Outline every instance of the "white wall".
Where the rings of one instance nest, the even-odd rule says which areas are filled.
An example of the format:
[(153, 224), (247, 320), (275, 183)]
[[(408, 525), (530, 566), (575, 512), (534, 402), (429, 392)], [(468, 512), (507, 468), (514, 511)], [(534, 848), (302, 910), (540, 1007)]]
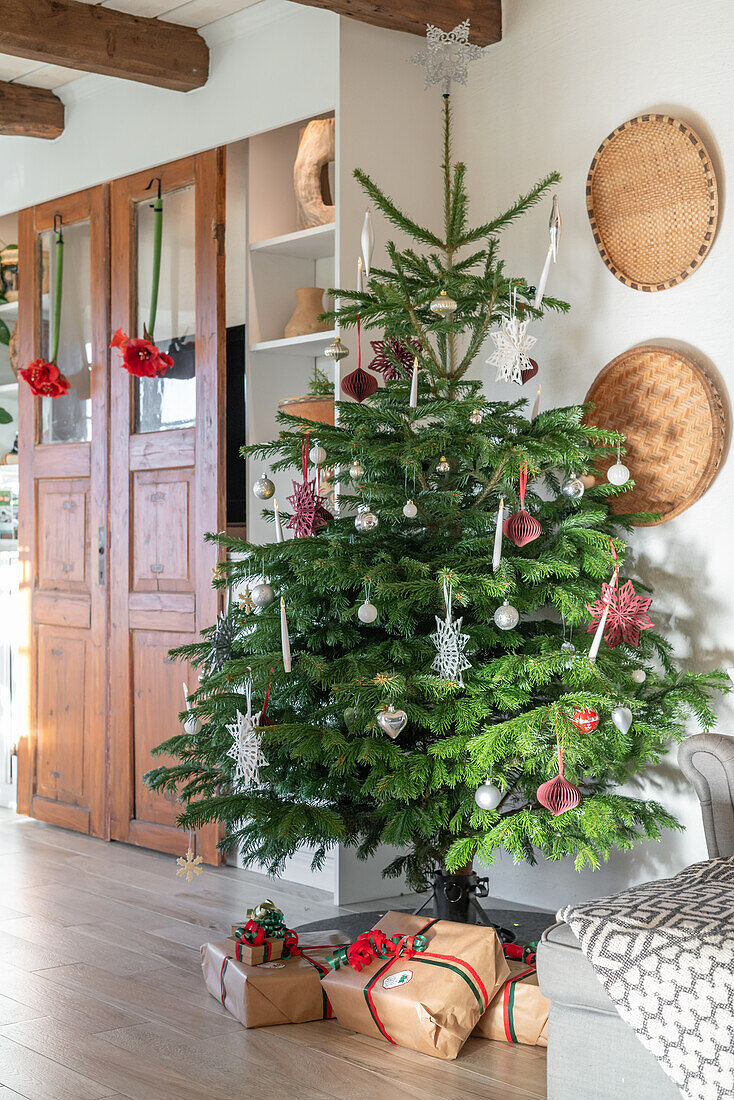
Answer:
[[(545, 405), (581, 401), (596, 374), (613, 357), (638, 343), (669, 343), (718, 371), (726, 387), (733, 386), (732, 333), (734, 298), (730, 290), (734, 228), (727, 203), (725, 173), (734, 152), (733, 71), (734, 10), (726, 0), (619, 0), (614, 4), (576, 0), (524, 0), (504, 5), (504, 39), (472, 66), (468, 87), (456, 89), (456, 154), (467, 161), (475, 214), (498, 212), (547, 171), (558, 169), (564, 178), (558, 189), (563, 219), (563, 235), (558, 265), (552, 270), (549, 292), (571, 302), (571, 314), (542, 322), (536, 347)], [(722, 197), (717, 241), (698, 273), (673, 289), (650, 295), (625, 288), (604, 266), (592, 238), (585, 207), (585, 182), (591, 159), (604, 137), (627, 118), (652, 109), (681, 117), (699, 133), (714, 161)], [(734, 663), (734, 590), (730, 584), (734, 466), (729, 460), (704, 498), (677, 519), (653, 529), (639, 529), (631, 539), (636, 570), (655, 590), (652, 619), (675, 644), (679, 660), (687, 669), (706, 670)], [(667, 835), (662, 844), (641, 844), (631, 854), (615, 856), (600, 872), (577, 874), (570, 864), (544, 863), (532, 869), (501, 860), (492, 873), (491, 893), (551, 908), (573, 899), (613, 892), (631, 882), (667, 875), (706, 854), (697, 801), (675, 768), (674, 756), (650, 775), (642, 790), (665, 803), (687, 827), (685, 835)], [(504, 252), (510, 270), (537, 281), (546, 243), (548, 203), (505, 232)], [(721, 703), (721, 731), (734, 733), (732, 704)], [(482, 367), (488, 395), (501, 395), (487, 367)]]

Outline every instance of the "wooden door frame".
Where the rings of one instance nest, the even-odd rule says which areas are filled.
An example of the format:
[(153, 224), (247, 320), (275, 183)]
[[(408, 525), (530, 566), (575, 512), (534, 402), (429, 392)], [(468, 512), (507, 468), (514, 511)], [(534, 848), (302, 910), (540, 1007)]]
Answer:
[(105, 688), (95, 696), (99, 704), (91, 715), (85, 773), (98, 780), (89, 786), (88, 832), (109, 840), (109, 745), (107, 733), (107, 675), (106, 630), (108, 585), (97, 582), (95, 526), (102, 527), (107, 542), (107, 494), (109, 334), (110, 284), (109, 185), (103, 184), (19, 212), (19, 289), (18, 342), (20, 363), (27, 364), (40, 354), (40, 234), (54, 228), (54, 215), (61, 212), (64, 226), (87, 220), (90, 225), (90, 252), (92, 343), (93, 368), (90, 379), (92, 402), (92, 444), (37, 444), (39, 407), (27, 384), (20, 382), (18, 425), (19, 447), (19, 556), (21, 576), (21, 605), (24, 613), (25, 641), (19, 664), (17, 686), (19, 713), (25, 716), (26, 728), (19, 737), (17, 811), (74, 829), (83, 826), (73, 807), (57, 806), (34, 797), (37, 757), (36, 625), (33, 611), (38, 552), (36, 533), (36, 478), (41, 477), (89, 476), (89, 506), (92, 519), (90, 539), (90, 628), (91, 672)]
[[(226, 518), (224, 471), (226, 375), (226, 339), (224, 291), (225, 149), (220, 147), (113, 181), (111, 185), (111, 235), (113, 260), (111, 286), (111, 331), (121, 328), (132, 336), (137, 330), (137, 275), (134, 204), (147, 198), (151, 177), (161, 177), (163, 193), (195, 185), (196, 394), (195, 449), (196, 476), (195, 621), (173, 600), (167, 612), (171, 630), (198, 630), (215, 622), (221, 601), (211, 584), (212, 572), (219, 559), (218, 548), (202, 539), (203, 532), (224, 530)], [(112, 578), (126, 578), (124, 583), (113, 582), (110, 586), (109, 642), (110, 680), (109, 712), (111, 769), (110, 808), (112, 839), (136, 842), (129, 825), (134, 815), (135, 772), (134, 760), (129, 591), (130, 449), (150, 448), (152, 460), (158, 433), (131, 435), (133, 379), (113, 363), (110, 384), (111, 418), (114, 427), (110, 440), (110, 570)], [(216, 846), (222, 831), (212, 824), (197, 832), (197, 851), (209, 864), (224, 862)], [(145, 832), (167, 850), (173, 850), (164, 828), (152, 825)], [(174, 850), (185, 850), (187, 842), (182, 834)], [(219, 487), (214, 495), (206, 489), (213, 482)]]

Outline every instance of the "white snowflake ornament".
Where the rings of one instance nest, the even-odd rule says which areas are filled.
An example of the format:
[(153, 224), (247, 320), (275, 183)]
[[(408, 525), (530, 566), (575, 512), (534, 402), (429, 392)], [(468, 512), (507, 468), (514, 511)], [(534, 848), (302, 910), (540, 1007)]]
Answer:
[(448, 33), (428, 23), (427, 28), (427, 46), (409, 60), (425, 68), (425, 87), (441, 82), (443, 95), (449, 95), (451, 80), (463, 85), (467, 84), (468, 64), (482, 56), (483, 48), (469, 42), (470, 24), (468, 18)]
[(464, 652), (470, 636), (461, 633), (463, 617), (453, 620), (451, 608), (452, 598), (452, 588), (444, 582), (444, 595), (446, 614), (444, 619), (436, 616), (436, 632), (429, 637), (437, 649), (437, 655), (431, 667), (443, 679), (452, 681), (464, 687), (462, 672), (472, 666)]
[(496, 350), (485, 362), (498, 367), (495, 381), (511, 381), (522, 386), (522, 372), (534, 368), (528, 353), (537, 341), (536, 337), (528, 334), (527, 330), (529, 319), (522, 320), (514, 315), (503, 320), (501, 328), (491, 334)]
[(259, 781), (259, 768), (267, 763), (262, 751), (260, 738), (257, 731), (260, 715), (252, 715), (252, 687), (249, 680), (246, 685), (247, 713), (238, 713), (237, 721), (228, 725), (227, 729), (232, 734), (233, 742), (227, 754), (235, 763), (235, 783), (242, 788), (256, 785)]

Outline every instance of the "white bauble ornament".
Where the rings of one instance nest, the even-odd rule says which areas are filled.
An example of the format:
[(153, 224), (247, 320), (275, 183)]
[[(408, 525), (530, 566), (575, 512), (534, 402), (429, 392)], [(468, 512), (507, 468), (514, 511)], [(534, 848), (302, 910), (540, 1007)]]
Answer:
[(572, 475), (564, 481), (561, 486), (561, 492), (567, 499), (579, 499), (584, 495), (585, 487), (583, 481), (574, 475)]
[(636, 669), (631, 673), (631, 677), (634, 682), (638, 684), (644, 683), (646, 679), (646, 672), (642, 669)]
[(379, 521), (377, 516), (371, 511), (369, 505), (360, 505), (358, 509), (358, 513), (354, 520), (356, 529), (361, 532), (366, 532), (372, 530), (377, 526)]
[(618, 705), (612, 710), (611, 715), (612, 720), (615, 725), (623, 735), (627, 733), (631, 726), (633, 721), (633, 715), (630, 709), (624, 706)]
[(445, 290), (441, 290), (437, 298), (432, 301), (429, 308), (440, 317), (449, 320), (458, 307), (456, 301), (448, 295)]
[(497, 807), (502, 797), (502, 792), (493, 784), (487, 780), (476, 789), (475, 796), (475, 801), (478, 807), (484, 810), (492, 810)]
[(404, 710), (395, 708), (391, 703), (386, 710), (380, 711), (377, 717), (377, 722), (381, 729), (394, 740), (407, 724), (407, 716)]
[(275, 491), (275, 485), (267, 476), (263, 471), (260, 477), (253, 485), (253, 493), (258, 499), (265, 500), (270, 499), (273, 495)]
[(503, 604), (494, 612), (494, 622), (497, 627), (502, 630), (509, 630), (513, 629), (518, 625), (519, 619), (519, 613), (506, 599)]
[(446, 473), (450, 472), (451, 467), (448, 461), (445, 456), (441, 456), (440, 460), (435, 468), (438, 473)]
[(617, 462), (608, 469), (607, 474), (608, 481), (615, 486), (621, 486), (627, 483), (630, 479), (630, 471), (623, 463)]
[(269, 583), (264, 582), (255, 586), (251, 593), (251, 599), (255, 606), (261, 608), (267, 608), (275, 599), (275, 591)]
[(575, 654), (575, 646), (572, 642), (568, 641), (564, 641), (561, 646), (562, 651), (571, 655)]
[(324, 464), (326, 457), (326, 452), (324, 448), (318, 444), (316, 444), (309, 450), (309, 460), (313, 465), (320, 466)]
[(183, 722), (183, 727), (184, 731), (188, 736), (192, 737), (197, 735), (201, 728), (201, 724), (195, 714), (189, 713)]
[(408, 500), (402, 510), (405, 517), (409, 519), (413, 519), (417, 516), (418, 510), (416, 504), (412, 500)]
[(378, 611), (375, 605), (371, 603), (368, 599), (365, 599), (363, 603), (358, 609), (357, 614), (361, 622), (367, 624), (374, 622), (378, 615)]
[(364, 477), (364, 470), (359, 459), (356, 459), (349, 468), (349, 476), (353, 481), (357, 481)]

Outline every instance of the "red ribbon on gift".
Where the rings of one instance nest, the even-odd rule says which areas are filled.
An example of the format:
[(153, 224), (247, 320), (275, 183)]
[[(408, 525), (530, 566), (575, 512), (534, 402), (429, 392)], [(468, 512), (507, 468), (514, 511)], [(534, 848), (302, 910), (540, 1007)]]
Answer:
[(332, 969), (338, 969), (343, 965), (348, 965), (358, 972), (368, 965), (376, 958), (394, 959), (399, 957), (412, 958), (416, 952), (426, 951), (427, 943), (426, 937), (420, 934), (414, 935), (395, 935), (389, 938), (382, 930), (376, 929), (360, 934), (353, 944), (334, 953), (327, 961)]

